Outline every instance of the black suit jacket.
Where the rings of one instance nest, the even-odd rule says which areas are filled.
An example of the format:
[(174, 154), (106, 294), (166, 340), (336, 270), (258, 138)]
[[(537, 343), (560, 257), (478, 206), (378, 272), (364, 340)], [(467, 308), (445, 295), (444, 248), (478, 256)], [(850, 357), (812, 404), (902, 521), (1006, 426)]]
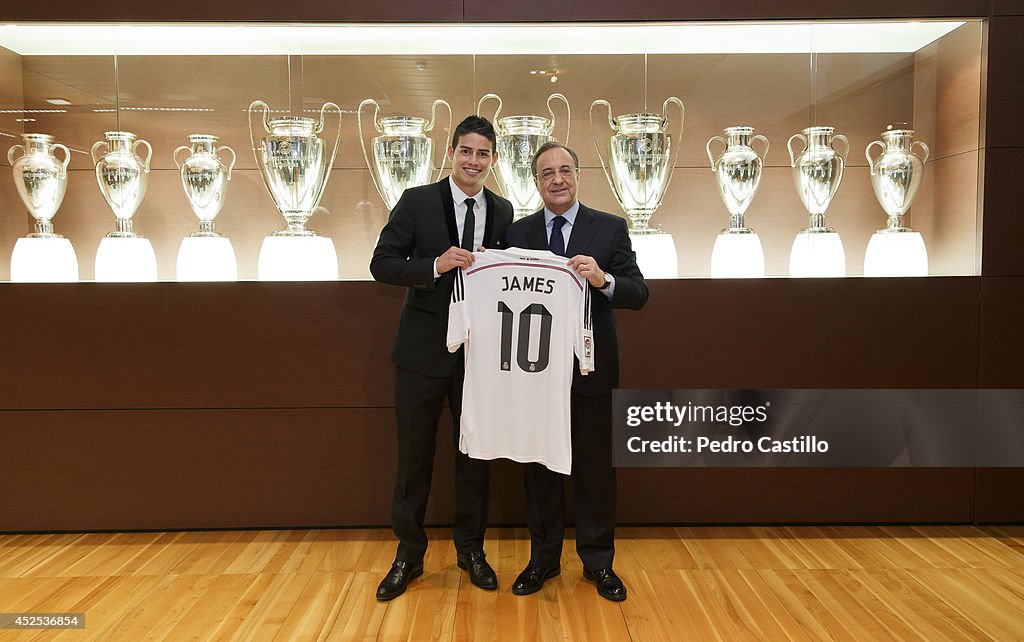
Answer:
[[(579, 375), (578, 366), (574, 366), (573, 390), (585, 396), (595, 396), (608, 393), (619, 385), (618, 347), (613, 308), (640, 309), (647, 301), (649, 294), (644, 278), (637, 265), (635, 253), (632, 249), (626, 222), (622, 217), (591, 209), (580, 203), (579, 212), (573, 225), (566, 252), (568, 258), (580, 254), (594, 257), (601, 269), (615, 277), (614, 295), (610, 301), (601, 291), (591, 287), (591, 310), (594, 334), (595, 371), (586, 376)], [(508, 246), (530, 249), (549, 249), (543, 210), (515, 222), (507, 230), (506, 238)]]
[[(382, 231), (370, 263), (371, 275), (379, 282), (408, 287), (391, 356), (395, 365), (424, 374), (439, 377), (450, 375), (457, 356), (448, 352), (446, 342), (448, 310), (455, 274), (452, 270), (433, 279), (433, 261), (452, 246), (460, 246), (450, 184), (447, 177), (439, 182), (406, 190), (390, 214), (389, 221)], [(510, 202), (484, 188), (487, 210), (483, 247), (503, 248), (506, 229), (513, 219), (513, 209)]]

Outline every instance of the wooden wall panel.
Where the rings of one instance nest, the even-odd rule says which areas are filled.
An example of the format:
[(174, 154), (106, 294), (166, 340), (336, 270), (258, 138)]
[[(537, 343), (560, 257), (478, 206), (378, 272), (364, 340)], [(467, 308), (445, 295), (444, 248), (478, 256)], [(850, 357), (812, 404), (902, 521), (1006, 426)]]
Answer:
[(455, 0), (443, 0), (436, 2), (425, 0), (402, 0), (384, 3), (367, 3), (354, 0), (301, 0), (285, 3), (268, 0), (224, 0), (206, 3), (162, 3), (140, 2), (128, 4), (113, 4), (99, 0), (55, 0), (47, 3), (8, 3), (0, 11), (0, 19), (7, 21), (30, 20), (93, 21), (392, 21), (460, 21), (463, 17), (463, 3)]
[(911, 468), (864, 469), (820, 469), (653, 468), (649, 469), (620, 469), (618, 517), (621, 523), (748, 523), (855, 522), (870, 523), (903, 522), (970, 522), (973, 518), (973, 469)]
[[(696, 0), (682, 4), (673, 0), (652, 0), (639, 5), (610, 0), (571, 0), (559, 6), (559, 18), (586, 21), (625, 20), (643, 21), (652, 20), (712, 20), (828, 18), (854, 18), (980, 16), (988, 15), (989, 5), (988, 0), (902, 0), (895, 2), (880, 0), (845, 1), (825, 4), (811, 0), (785, 0), (769, 4), (746, 0), (739, 2), (721, 3), (710, 0)], [(470, 22), (545, 21), (553, 19), (549, 6), (539, 0), (525, 0), (514, 3), (496, 3), (485, 0), (465, 0), (465, 20)]]
[[(13, 409), (238, 408), (390, 406), (392, 402), (390, 350), (402, 289), (370, 283), (246, 283), (230, 284), (91, 284), (35, 286), (13, 284), (0, 288), (0, 336), (15, 338), (0, 345), (2, 408)], [(652, 281), (652, 299), (643, 312), (619, 314), (625, 387), (848, 387), (971, 388), (977, 382), (978, 280), (929, 278), (916, 280), (880, 280)]]
[(245, 283), (229, 284), (50, 284), (43, 286), (9, 284), (0, 289), (0, 335), (10, 338), (0, 344), (0, 405), (5, 408), (40, 409), (356, 407), (386, 407), (393, 404), (392, 373), (389, 356), (403, 291), (370, 283)]
[(974, 388), (977, 382), (978, 280), (971, 278), (910, 279), (660, 281), (650, 282), (651, 300), (641, 312), (620, 312), (617, 317), (624, 388)]
[[(159, 529), (364, 526), (388, 526), (395, 459), (395, 433), (391, 408), (324, 409), (99, 411), (0, 411), (6, 451), (15, 454), (0, 471), (6, 499), (0, 506), (0, 532)], [(620, 469), (619, 474), (619, 523), (682, 522), (821, 522), (970, 521), (972, 469)], [(491, 465), (491, 525), (523, 523), (521, 465), (501, 460)], [(427, 523), (444, 524), (451, 522), (454, 505), (452, 484), (454, 453), (448, 417), (442, 416)]]

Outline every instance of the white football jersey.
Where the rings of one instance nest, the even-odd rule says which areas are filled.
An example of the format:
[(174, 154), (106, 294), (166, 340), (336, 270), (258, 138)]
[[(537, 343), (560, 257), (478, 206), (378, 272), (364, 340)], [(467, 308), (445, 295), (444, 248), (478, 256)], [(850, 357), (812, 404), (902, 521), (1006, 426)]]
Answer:
[(465, 343), (465, 369), (459, 450), (476, 459), (505, 458), (520, 462), (537, 462), (558, 473), (569, 474), (571, 470), (570, 396), (574, 353), (578, 359), (582, 375), (594, 370), (594, 347), (588, 282), (568, 267), (567, 259), (545, 250), (489, 250), (476, 254), (473, 265), (457, 274), (449, 311), (447, 346), (452, 353)]

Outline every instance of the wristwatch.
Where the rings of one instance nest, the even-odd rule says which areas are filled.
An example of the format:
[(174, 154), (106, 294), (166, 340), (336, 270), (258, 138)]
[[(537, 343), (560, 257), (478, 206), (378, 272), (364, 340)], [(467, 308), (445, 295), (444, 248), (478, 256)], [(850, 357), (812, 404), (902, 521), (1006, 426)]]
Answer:
[(606, 290), (611, 286), (612, 282), (612, 278), (609, 273), (605, 272), (604, 275), (604, 283), (597, 289), (602, 290)]

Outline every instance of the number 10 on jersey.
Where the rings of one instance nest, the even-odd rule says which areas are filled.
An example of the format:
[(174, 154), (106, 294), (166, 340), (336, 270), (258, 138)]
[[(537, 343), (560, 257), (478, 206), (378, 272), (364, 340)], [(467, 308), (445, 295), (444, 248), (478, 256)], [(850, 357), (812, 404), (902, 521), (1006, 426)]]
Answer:
[[(542, 372), (549, 364), (552, 323), (552, 314), (543, 304), (534, 303), (525, 307), (518, 315), (518, 331), (516, 355), (516, 362), (519, 368), (525, 372)], [(500, 371), (510, 371), (513, 346), (513, 327), (516, 315), (504, 302), (498, 301), (497, 311), (501, 316), (501, 330)], [(530, 337), (534, 316), (540, 319), (539, 341), (536, 360), (530, 360)]]

